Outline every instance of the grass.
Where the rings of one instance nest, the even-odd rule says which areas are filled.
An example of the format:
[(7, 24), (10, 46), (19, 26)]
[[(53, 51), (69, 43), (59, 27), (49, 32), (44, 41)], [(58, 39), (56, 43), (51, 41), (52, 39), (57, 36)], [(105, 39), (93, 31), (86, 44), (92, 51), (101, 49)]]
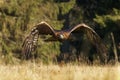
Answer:
[(26, 64), (16, 65), (6, 65), (0, 64), (0, 80), (120, 80), (120, 65), (114, 66), (96, 66), (80, 65), (72, 65), (70, 64), (61, 66), (57, 65), (52, 65), (54, 64), (48, 65), (39, 64), (31, 63), (24, 63)]

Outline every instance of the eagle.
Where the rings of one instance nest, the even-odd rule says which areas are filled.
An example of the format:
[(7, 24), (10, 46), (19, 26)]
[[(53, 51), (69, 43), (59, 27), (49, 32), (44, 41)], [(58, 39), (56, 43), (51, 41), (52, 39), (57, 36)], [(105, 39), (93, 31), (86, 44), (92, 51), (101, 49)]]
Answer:
[(31, 52), (35, 51), (35, 50), (37, 46), (38, 39), (40, 35), (52, 35), (49, 38), (45, 39), (43, 39), (45, 42), (60, 41), (60, 42), (72, 40), (73, 41), (77, 39), (78, 38), (75, 38), (74, 34), (80, 34), (82, 30), (85, 34), (86, 34), (91, 43), (96, 47), (100, 54), (101, 57), (102, 55), (102, 59), (104, 59), (105, 61), (107, 54), (107, 49), (106, 45), (105, 45), (100, 37), (92, 28), (87, 25), (83, 23), (77, 25), (68, 29), (61, 30), (57, 30), (55, 29), (46, 22), (44, 21), (40, 22), (39, 24), (35, 25), (33, 29), (32, 29), (30, 33), (25, 39), (22, 46), (22, 54), (24, 54), (27, 58)]

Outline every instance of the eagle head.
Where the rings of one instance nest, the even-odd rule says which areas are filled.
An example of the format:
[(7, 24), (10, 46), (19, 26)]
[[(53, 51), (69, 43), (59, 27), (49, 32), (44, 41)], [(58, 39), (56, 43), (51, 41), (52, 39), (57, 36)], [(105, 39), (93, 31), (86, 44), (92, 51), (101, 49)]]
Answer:
[(59, 40), (64, 40), (64, 38), (65, 38), (63, 34), (58, 34), (57, 36)]
[(64, 35), (62, 34), (60, 34), (59, 37), (60, 39), (64, 39)]

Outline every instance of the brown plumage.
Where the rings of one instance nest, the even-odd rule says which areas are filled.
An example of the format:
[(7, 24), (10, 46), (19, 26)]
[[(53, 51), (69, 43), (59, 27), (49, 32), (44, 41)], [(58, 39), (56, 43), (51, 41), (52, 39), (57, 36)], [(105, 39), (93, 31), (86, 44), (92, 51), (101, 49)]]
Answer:
[(84, 31), (86, 34), (88, 38), (91, 42), (94, 46), (95, 45), (98, 50), (100, 54), (102, 54), (101, 56), (105, 57), (107, 52), (107, 48), (106, 47), (103, 43), (101, 39), (97, 33), (91, 28), (85, 24), (78, 24), (78, 25), (73, 27), (69, 29), (61, 30), (56, 30), (52, 28), (49, 24), (43, 21), (43, 22), (40, 23), (34, 26), (34, 30), (33, 28), (31, 32), (26, 38), (24, 41), (23, 46), (22, 44), (23, 50), (22, 48), (22, 53), (26, 55), (30, 54), (33, 50), (34, 51), (37, 46), (37, 42), (39, 37), (39, 35), (49, 35), (53, 36), (49, 38), (44, 40), (45, 41), (59, 41), (61, 42), (65, 40), (74, 40), (74, 36), (71, 35), (75, 33), (77, 33), (78, 34), (82, 32), (80, 31)]

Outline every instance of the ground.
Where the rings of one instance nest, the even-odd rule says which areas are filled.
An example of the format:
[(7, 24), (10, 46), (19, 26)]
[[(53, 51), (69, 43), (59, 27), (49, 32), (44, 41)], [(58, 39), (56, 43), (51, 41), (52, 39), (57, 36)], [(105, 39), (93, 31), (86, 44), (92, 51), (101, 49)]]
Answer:
[(87, 65), (74, 65), (70, 64), (62, 65), (63, 66), (59, 65), (53, 65), (55, 64), (46, 65), (35, 63), (26, 63), (24, 64), (12, 65), (8, 65), (0, 64), (0, 80), (120, 80), (120, 67), (119, 63), (118, 65), (111, 66), (111, 65), (107, 66), (103, 66), (91, 65), (93, 66)]

